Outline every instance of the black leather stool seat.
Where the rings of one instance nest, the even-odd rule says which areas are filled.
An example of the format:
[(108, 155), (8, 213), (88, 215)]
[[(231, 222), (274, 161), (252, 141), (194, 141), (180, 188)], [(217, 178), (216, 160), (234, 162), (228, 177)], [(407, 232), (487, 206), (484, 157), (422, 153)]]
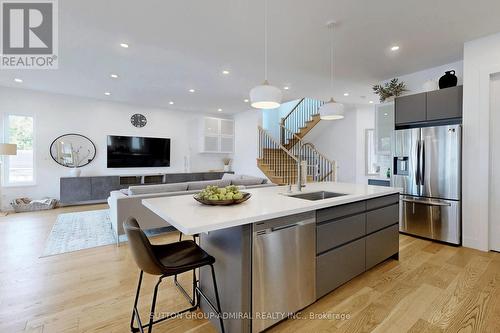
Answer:
[[(221, 332), (225, 333), (221, 307), (216, 280), (215, 270), (213, 266), (216, 260), (201, 248), (194, 240), (189, 240), (159, 245), (152, 245), (135, 218), (130, 217), (122, 224), (127, 235), (130, 250), (133, 257), (140, 270), (138, 285), (134, 302), (130, 326), (131, 332), (135, 333), (139, 332), (144, 333), (144, 329), (148, 328), (148, 333), (152, 333), (153, 325), (177, 316), (188, 311), (193, 311), (199, 308), (201, 297), (205, 300), (210, 307), (218, 316), (220, 325)], [(170, 314), (159, 319), (155, 320), (155, 309), (158, 290), (159, 286), (163, 279), (170, 276), (174, 276), (174, 283), (186, 298), (192, 306), (178, 312)], [(152, 303), (148, 324), (143, 324), (137, 307), (144, 272), (154, 275), (160, 275), (159, 279), (154, 288)], [(199, 281), (196, 277), (196, 269), (207, 266), (210, 266), (216, 303), (216, 306), (211, 301), (198, 286)], [(193, 278), (192, 283), (193, 293), (192, 298), (177, 280), (177, 275), (192, 270), (193, 272)], [(139, 326), (133, 326), (136, 320)]]
[(162, 265), (162, 274), (169, 275), (179, 274), (202, 266), (214, 264), (215, 258), (211, 256), (202, 249), (192, 240), (187, 240), (179, 242), (161, 245), (152, 245), (153, 252)]

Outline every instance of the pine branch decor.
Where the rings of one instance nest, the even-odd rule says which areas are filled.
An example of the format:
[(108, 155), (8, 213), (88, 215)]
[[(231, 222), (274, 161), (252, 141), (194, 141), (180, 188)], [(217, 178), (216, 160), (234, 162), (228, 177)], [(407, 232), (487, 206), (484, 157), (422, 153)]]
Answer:
[(383, 85), (377, 84), (372, 87), (373, 91), (379, 96), (380, 102), (384, 102), (386, 100), (391, 97), (396, 97), (401, 96), (404, 92), (408, 91), (405, 82), (399, 82), (398, 78), (393, 78), (387, 83)]

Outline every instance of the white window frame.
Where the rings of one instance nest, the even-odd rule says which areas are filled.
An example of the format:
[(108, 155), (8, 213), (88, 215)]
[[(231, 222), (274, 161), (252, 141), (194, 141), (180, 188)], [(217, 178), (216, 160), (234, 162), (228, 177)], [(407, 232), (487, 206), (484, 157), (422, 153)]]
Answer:
[(29, 117), (33, 118), (33, 180), (28, 182), (10, 182), (8, 178), (9, 160), (9, 156), (1, 156), (2, 166), (2, 172), (1, 176), (2, 180), (2, 187), (18, 187), (35, 186), (37, 185), (36, 168), (37, 155), (36, 144), (36, 124), (37, 122), (35, 114), (26, 113), (8, 112), (4, 112), (2, 115), (2, 142), (7, 143), (8, 139), (8, 116), (20, 116)]

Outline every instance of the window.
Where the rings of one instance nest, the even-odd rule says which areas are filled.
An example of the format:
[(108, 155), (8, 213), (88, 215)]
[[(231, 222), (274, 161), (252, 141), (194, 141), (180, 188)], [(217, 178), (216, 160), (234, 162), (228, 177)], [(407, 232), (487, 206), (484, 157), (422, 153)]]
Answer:
[(17, 144), (17, 156), (4, 156), (4, 161), (3, 176), (5, 185), (29, 185), (34, 184), (35, 180), (34, 171), (34, 120), (33, 116), (6, 114), (4, 123), (5, 129), (4, 133), (5, 143)]
[(366, 171), (366, 175), (374, 175), (378, 174), (377, 157), (375, 150), (375, 144), (374, 129), (365, 129), (365, 161), (366, 165), (365, 167)]

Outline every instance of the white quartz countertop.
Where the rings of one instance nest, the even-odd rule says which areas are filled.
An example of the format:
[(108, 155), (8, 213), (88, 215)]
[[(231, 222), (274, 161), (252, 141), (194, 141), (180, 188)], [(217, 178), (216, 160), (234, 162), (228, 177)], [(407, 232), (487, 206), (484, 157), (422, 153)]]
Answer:
[[(238, 205), (228, 206), (207, 206), (196, 201), (191, 195), (151, 198), (142, 200), (142, 204), (183, 233), (189, 235), (243, 225), (270, 219), (344, 204), (392, 194), (399, 193), (400, 189), (396, 188), (333, 182), (308, 183), (301, 193), (324, 191), (343, 193), (348, 195), (315, 201), (289, 197), (286, 186), (270, 187), (242, 190), (252, 194), (251, 198), (245, 202)], [(298, 194), (292, 185), (293, 194)]]

